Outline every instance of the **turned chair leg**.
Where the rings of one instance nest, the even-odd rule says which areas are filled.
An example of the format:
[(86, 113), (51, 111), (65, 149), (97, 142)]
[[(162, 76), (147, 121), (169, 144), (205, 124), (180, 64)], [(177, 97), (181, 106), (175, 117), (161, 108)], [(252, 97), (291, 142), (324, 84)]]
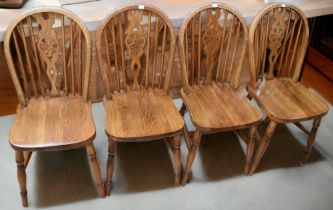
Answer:
[(23, 206), (26, 207), (28, 206), (27, 192), (26, 187), (26, 175), (24, 162), (24, 158), (23, 151), (16, 150), (16, 155), (17, 171), (17, 175), (19, 183), (20, 189), (20, 191), (22, 203)]
[(106, 195), (109, 196), (111, 192), (112, 184), (112, 179), (114, 168), (114, 161), (117, 148), (117, 143), (110, 138), (109, 139), (108, 155), (107, 166), (107, 180), (105, 186)]
[(23, 151), (16, 150), (15, 152), (17, 169), (17, 178), (19, 182), (20, 188), (21, 193), (20, 191), (22, 201), (22, 205), (25, 207), (29, 206), (28, 205), (27, 184), (26, 186), (27, 181), (27, 177), (25, 173), (24, 158)]
[(96, 152), (93, 143), (90, 143), (90, 144), (86, 146), (87, 154), (88, 154), (91, 165), (92, 170), (96, 180), (97, 184), (98, 192), (100, 197), (105, 197), (105, 193), (103, 183), (101, 176), (100, 167), (96, 157)]
[(187, 148), (189, 151), (191, 147), (192, 142), (191, 144), (191, 137), (190, 137), (188, 129), (186, 125), (184, 125), (183, 134)]
[(173, 151), (174, 159), (174, 181), (176, 187), (180, 186), (181, 173), (182, 169), (181, 164), (181, 153), (180, 149), (181, 143), (181, 135), (178, 135), (174, 137), (172, 141), (173, 141), (173, 145), (174, 149)]
[(197, 149), (200, 143), (201, 138), (202, 134), (202, 132), (201, 131), (197, 129), (194, 134), (192, 141), (192, 142), (187, 158), (185, 170), (181, 181), (181, 184), (184, 185), (186, 184), (188, 179), (191, 172), (191, 168), (195, 158)]
[(268, 125), (265, 131), (265, 133), (257, 149), (256, 154), (254, 158), (253, 164), (250, 171), (249, 175), (253, 175), (257, 167), (260, 162), (262, 157), (266, 150), (272, 135), (274, 132), (277, 125), (277, 123), (271, 120)]
[(301, 161), (301, 165), (305, 164), (307, 161), (309, 156), (312, 149), (313, 144), (316, 136), (317, 131), (320, 125), (321, 120), (321, 116), (320, 118), (316, 118), (313, 123), (313, 126), (308, 138), (307, 144), (302, 157)]
[(252, 126), (250, 129), (249, 136), (250, 137), (249, 140), (246, 151), (246, 161), (244, 169), (244, 174), (247, 175), (249, 174), (254, 152), (256, 140), (256, 134), (257, 128), (256, 126)]

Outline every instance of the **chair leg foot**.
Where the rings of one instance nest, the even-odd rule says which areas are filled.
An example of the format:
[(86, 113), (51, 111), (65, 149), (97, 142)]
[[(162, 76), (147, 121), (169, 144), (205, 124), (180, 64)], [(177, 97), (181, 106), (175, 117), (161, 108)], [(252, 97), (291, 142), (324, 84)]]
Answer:
[(23, 151), (20, 151), (16, 150), (16, 155), (17, 171), (17, 175), (19, 183), (20, 189), (21, 198), (23, 207), (28, 207), (28, 202), (26, 186), (26, 175), (24, 162), (24, 158)]
[(104, 185), (101, 176), (100, 167), (96, 157), (96, 152), (93, 143), (90, 143), (86, 148), (89, 158), (91, 165), (92, 170), (96, 180), (97, 184), (98, 193), (100, 197), (105, 197)]
[(309, 157), (310, 153), (312, 149), (313, 143), (314, 143), (317, 131), (320, 125), (321, 120), (321, 116), (320, 118), (316, 118), (313, 123), (313, 126), (308, 138), (307, 144), (302, 156), (301, 162), (300, 164), (302, 165), (306, 163)]
[(246, 159), (245, 163), (244, 172), (245, 175), (249, 175), (252, 162), (255, 146), (255, 141), (257, 128), (256, 126), (252, 126), (250, 129), (249, 136), (250, 137), (249, 140), (247, 147), (246, 154)]
[(251, 169), (249, 175), (253, 175), (263, 156), (266, 150), (270, 140), (276, 128), (277, 124), (276, 122), (272, 121), (270, 121), (265, 131), (265, 133), (262, 140), (259, 145), (256, 152)]
[(200, 143), (201, 138), (202, 134), (202, 132), (198, 130), (196, 130), (192, 141), (191, 147), (188, 154), (186, 164), (185, 170), (180, 184), (184, 186), (186, 184), (191, 172), (191, 170), (196, 154), (197, 149)]
[(114, 161), (117, 148), (117, 143), (110, 138), (109, 139), (108, 155), (107, 166), (107, 180), (105, 186), (105, 191), (107, 196), (109, 196), (111, 192), (112, 186), (112, 179), (114, 168)]

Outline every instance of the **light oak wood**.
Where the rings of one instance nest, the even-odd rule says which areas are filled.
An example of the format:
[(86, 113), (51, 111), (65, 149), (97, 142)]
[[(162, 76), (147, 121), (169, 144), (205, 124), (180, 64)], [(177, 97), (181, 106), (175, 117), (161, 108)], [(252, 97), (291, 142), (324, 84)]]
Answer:
[(20, 103), (17, 109), (16, 118), (9, 134), (9, 142), (16, 151), (16, 156), (18, 171), (18, 178), (20, 186), (23, 206), (28, 206), (25, 169), (28, 164), (32, 151), (48, 151), (65, 150), (82, 147), (86, 147), (93, 173), (96, 179), (99, 195), (105, 197), (103, 182), (101, 178), (99, 165), (96, 159), (96, 154), (92, 142), (95, 136), (95, 127), (92, 116), (91, 103), (87, 101), (90, 74), (91, 54), (91, 41), (90, 34), (81, 20), (73, 14), (62, 9), (56, 8), (37, 8), (27, 12), (12, 23), (6, 33), (4, 45), (6, 59), (9, 69)]
[(91, 143), (86, 146), (87, 153), (89, 157), (91, 164), (92, 171), (94, 175), (97, 182), (97, 186), (99, 195), (102, 197), (106, 196), (105, 195), (104, 186), (104, 184), (101, 178), (101, 174), (99, 164), (96, 157), (96, 152), (93, 143)]
[(24, 163), (25, 169), (27, 167), (31, 157), (32, 153), (32, 151), (25, 151), (23, 152), (24, 158)]
[[(18, 10), (0, 9), (0, 41), (4, 40), (4, 33), (10, 24), (16, 17), (30, 8), (40, 6), (59, 6), (75, 13), (82, 19), (87, 26), (94, 41), (95, 30), (96, 31), (103, 18), (111, 11), (115, 10), (121, 6), (137, 2), (133, 0), (113, 0), (111, 5), (109, 0), (102, 0), (78, 4), (66, 5), (62, 5), (56, 0), (29, 0), (24, 6), (23, 8)], [(204, 2), (209, 2), (209, 0), (185, 0), (179, 1), (160, 0), (154, 1), (154, 5), (163, 10), (171, 20), (175, 29), (178, 30), (181, 23), (188, 12), (202, 4)], [(288, 2), (296, 5), (304, 11), (307, 17), (321, 16), (333, 13), (333, 1), (329, 0), (318, 0), (314, 1), (304, 0), (289, 0)], [(233, 6), (239, 10), (249, 25), (253, 18), (257, 13), (261, 9), (267, 5), (269, 1), (259, 0), (255, 1), (251, 0), (224, 0), (223, 2)], [(98, 70), (97, 58), (96, 60), (93, 46), (91, 78), (89, 92), (89, 99), (95, 102), (98, 101), (102, 101), (104, 94), (103, 87)], [(178, 56), (176, 56), (174, 68), (175, 73), (174, 73), (170, 84), (173, 97), (179, 97), (179, 90), (181, 86), (181, 76), (178, 72), (179, 67)], [(151, 3), (151, 0), (141, 0), (140, 3)], [(246, 64), (243, 68), (247, 68)], [(243, 85), (248, 81), (244, 81)]]
[(236, 91), (231, 87), (227, 85), (214, 85), (201, 87), (195, 86), (190, 89), (190, 94), (185, 94), (183, 90), (181, 93), (182, 97), (190, 114), (192, 121), (196, 128), (206, 132), (211, 132), (229, 130), (237, 127), (240, 129), (245, 128), (252, 124), (261, 120), (261, 111), (243, 95), (240, 92)]
[(242, 129), (250, 128), (251, 132), (242, 136), (247, 144), (246, 161), (243, 173), (248, 174), (252, 160), (255, 142), (256, 125), (261, 121), (261, 111), (237, 90), (243, 65), (247, 45), (248, 31), (245, 21), (237, 10), (225, 4), (217, 4), (213, 3), (204, 5), (192, 11), (185, 19), (179, 31), (179, 52), (183, 84), (181, 91), (181, 96), (184, 102), (180, 112), (183, 115), (188, 110), (196, 130), (193, 137), (189, 135), (186, 126), (184, 130), (184, 135), (189, 152), (183, 177), (181, 183), (185, 185), (191, 172), (191, 168), (195, 158), (197, 149), (200, 143), (201, 137), (204, 133), (231, 130), (238, 132)]
[(55, 149), (62, 149), (82, 147), (91, 142), (92, 142), (95, 136), (95, 128), (92, 116), (91, 104), (85, 101), (80, 97), (62, 97), (60, 98), (48, 98), (50, 99), (39, 98), (30, 100), (26, 107), (19, 105), (17, 110), (17, 114), (9, 136), (10, 143), (15, 149), (24, 150), (35, 151)]
[(269, 123), (266, 129), (261, 141), (258, 146), (257, 149), (255, 156), (254, 155), (252, 166), (249, 174), (252, 175), (255, 171), (255, 170), (259, 163), (267, 148), (270, 140), (276, 128), (277, 124), (277, 123), (273, 121), (269, 121)]
[(112, 186), (112, 177), (114, 169), (114, 162), (117, 149), (117, 143), (114, 141), (109, 137), (108, 155), (107, 166), (107, 178), (105, 186), (105, 189), (106, 195), (110, 195)]
[(28, 206), (28, 202), (26, 186), (26, 175), (24, 163), (24, 156), (22, 151), (18, 151), (17, 149), (16, 154), (17, 171), (17, 175), (19, 183), (20, 189), (20, 193), (22, 201), (23, 208)]
[(133, 141), (135, 142), (140, 141), (144, 141), (153, 136), (156, 137), (176, 134), (183, 128), (184, 124), (182, 117), (179, 115), (177, 110), (173, 103), (172, 98), (166, 95), (155, 93), (158, 91), (148, 90), (146, 91), (130, 91), (123, 93), (113, 94), (112, 100), (104, 100), (104, 104), (106, 115), (105, 126), (105, 130), (114, 141), (120, 142)]
[[(321, 118), (328, 112), (328, 105), (319, 97), (310, 92), (299, 81), (300, 74), (308, 42), (309, 31), (308, 22), (303, 12), (295, 6), (282, 4), (273, 4), (268, 6), (258, 13), (251, 26), (249, 33), (249, 52), (250, 74), (250, 83), (248, 86), (248, 91), (264, 109), (270, 121), (267, 127), (262, 140), (258, 146), (250, 174), (254, 173), (266, 149), (278, 123), (285, 123), (292, 122), (309, 136), (307, 145), (301, 160), (301, 164), (305, 163), (309, 156)], [(300, 122), (313, 119), (315, 121), (311, 132), (306, 130)]]
[(257, 88), (255, 93), (253, 95), (254, 97), (262, 106), (269, 118), (279, 123), (298, 122), (315, 118), (316, 117), (320, 117), (326, 114), (328, 110), (327, 104), (318, 96), (308, 90), (302, 83), (298, 82), (293, 82), (291, 79), (285, 78), (278, 79), (266, 80), (260, 83)]
[(184, 121), (173, 103), (172, 99), (168, 94), (173, 65), (175, 42), (175, 36), (171, 22), (163, 12), (153, 6), (145, 5), (132, 5), (117, 10), (106, 16), (96, 33), (96, 50), (105, 93), (104, 104), (106, 115), (105, 128), (109, 141), (109, 154), (107, 166), (106, 194), (110, 195), (112, 184), (112, 179), (116, 149), (116, 144), (122, 142), (133, 142), (148, 141), (156, 139), (164, 139), (167, 145), (174, 155), (174, 184), (179, 187), (181, 174), (180, 151), (180, 138), (184, 125)]

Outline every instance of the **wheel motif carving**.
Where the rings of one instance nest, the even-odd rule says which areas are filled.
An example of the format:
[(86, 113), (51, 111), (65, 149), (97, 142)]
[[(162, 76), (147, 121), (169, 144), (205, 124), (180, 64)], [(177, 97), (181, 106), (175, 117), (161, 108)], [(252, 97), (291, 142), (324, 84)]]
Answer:
[(56, 65), (56, 63), (60, 55), (61, 47), (57, 38), (57, 33), (52, 27), (55, 21), (55, 18), (53, 14), (47, 14), (46, 18), (42, 13), (37, 17), (37, 21), (41, 28), (38, 34), (39, 39), (37, 44), (40, 56), (42, 60), (46, 63), (46, 67), (47, 75), (51, 83), (51, 91), (50, 96), (59, 96), (59, 92), (57, 89), (56, 84), (58, 75), (58, 71)]

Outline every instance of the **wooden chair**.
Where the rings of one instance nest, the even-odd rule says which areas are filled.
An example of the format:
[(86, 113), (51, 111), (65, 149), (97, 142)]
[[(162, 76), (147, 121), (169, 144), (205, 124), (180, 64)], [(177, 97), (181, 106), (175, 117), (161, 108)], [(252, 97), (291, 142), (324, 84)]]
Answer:
[[(322, 99), (308, 91), (299, 81), (300, 73), (303, 63), (308, 41), (308, 23), (306, 18), (302, 11), (295, 6), (282, 4), (272, 4), (260, 11), (253, 21), (249, 34), (249, 51), (250, 71), (251, 81), (247, 88), (249, 92), (263, 108), (269, 119), (269, 123), (265, 131), (263, 138), (258, 147), (250, 173), (253, 174), (259, 163), (266, 149), (278, 123), (293, 123), (303, 131), (309, 135), (307, 145), (301, 160), (301, 164), (304, 164), (308, 159), (322, 116), (328, 112), (328, 107)], [(300, 122), (306, 120), (314, 119), (313, 127), (311, 131), (307, 131)]]
[(10, 144), (16, 150), (16, 158), (21, 195), (23, 206), (28, 206), (25, 169), (28, 164), (30, 156), (33, 151), (50, 151), (65, 150), (84, 147), (86, 148), (97, 183), (98, 191), (101, 197), (105, 196), (104, 189), (93, 143), (95, 136), (95, 127), (92, 116), (91, 103), (87, 101), (91, 59), (91, 40), (89, 32), (81, 20), (73, 14), (60, 8), (45, 8), (33, 9), (25, 13), (11, 24), (6, 32), (4, 44), (5, 54), (10, 73), (13, 80), (20, 103), (18, 106), (16, 118), (9, 135)]
[(155, 7), (144, 5), (133, 5), (115, 11), (103, 20), (96, 34), (96, 50), (105, 92), (104, 103), (106, 115), (105, 130), (109, 140), (109, 155), (107, 165), (107, 171), (106, 194), (109, 195), (111, 190), (113, 169), (117, 143), (126, 142), (138, 142), (164, 138), (168, 146), (174, 155), (174, 178), (175, 186), (179, 185), (181, 174), (180, 145), (180, 139), (184, 124), (183, 120), (173, 103), (172, 99), (168, 94), (169, 84), (172, 72), (175, 43), (175, 35), (171, 22), (164, 13)]
[[(246, 161), (243, 173), (248, 174), (255, 145), (256, 126), (261, 121), (261, 113), (259, 109), (247, 99), (245, 95), (238, 90), (240, 77), (246, 52), (248, 32), (246, 24), (242, 16), (236, 9), (224, 4), (213, 3), (205, 5), (194, 10), (186, 17), (180, 29), (179, 36), (179, 52), (182, 72), (183, 84), (181, 91), (181, 96), (184, 102), (181, 112), (182, 116), (187, 109), (191, 117), (192, 121), (196, 128), (193, 138), (190, 137), (185, 127), (185, 137), (189, 153), (187, 159), (185, 171), (182, 180), (182, 185), (185, 185), (190, 174), (192, 165), (203, 133), (211, 133), (232, 130), (237, 132), (247, 144)], [(243, 131), (245, 128), (249, 128), (249, 135)]]

